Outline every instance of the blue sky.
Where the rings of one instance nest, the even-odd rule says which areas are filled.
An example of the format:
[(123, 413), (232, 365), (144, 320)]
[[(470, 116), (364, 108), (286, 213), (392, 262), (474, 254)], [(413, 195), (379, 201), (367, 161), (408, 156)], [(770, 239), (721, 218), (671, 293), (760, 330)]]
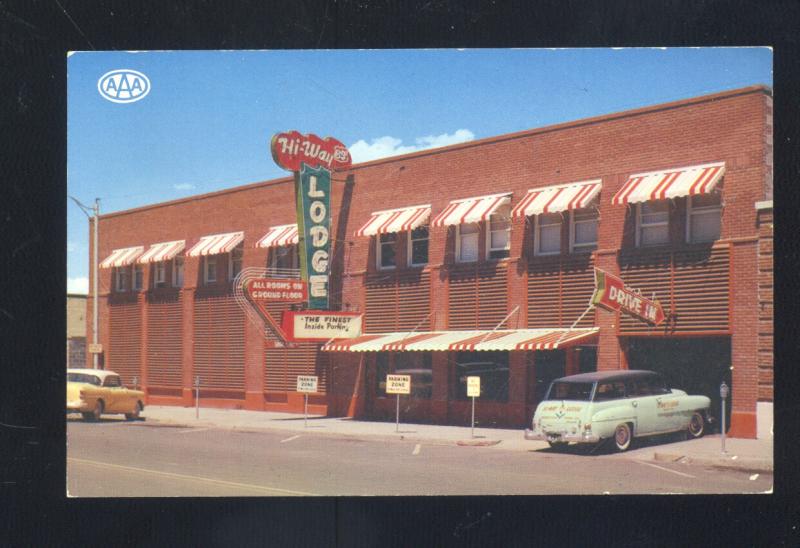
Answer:
[[(99, 196), (102, 214), (287, 175), (271, 160), (269, 141), (274, 133), (291, 130), (335, 137), (348, 146), (356, 162), (383, 157), (756, 84), (772, 85), (772, 51), (767, 48), (657, 48), (649, 49), (386, 50), (366, 51), (349, 50), (128, 52), (76, 52), (68, 57), (68, 193), (89, 206)], [(67, 291), (87, 293), (89, 235), (87, 218), (71, 200), (67, 202)], [(113, 69), (133, 69), (146, 74), (152, 89), (141, 101), (122, 105), (105, 100), (98, 91), (98, 78)]]

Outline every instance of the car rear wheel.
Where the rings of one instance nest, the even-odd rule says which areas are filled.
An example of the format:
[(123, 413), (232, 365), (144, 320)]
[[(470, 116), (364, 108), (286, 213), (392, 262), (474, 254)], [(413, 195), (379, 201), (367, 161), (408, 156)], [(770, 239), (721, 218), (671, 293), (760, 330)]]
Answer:
[(631, 429), (628, 423), (622, 423), (616, 427), (614, 435), (614, 440), (617, 450), (621, 452), (626, 451), (630, 447), (632, 439), (632, 434)]
[(140, 416), (140, 414), (142, 410), (142, 406), (140, 402), (137, 402), (136, 404), (133, 412), (125, 414), (126, 419), (129, 421), (137, 420)]
[(703, 436), (705, 431), (705, 420), (701, 412), (695, 411), (692, 415), (688, 427), (688, 439), (694, 439), (699, 438)]

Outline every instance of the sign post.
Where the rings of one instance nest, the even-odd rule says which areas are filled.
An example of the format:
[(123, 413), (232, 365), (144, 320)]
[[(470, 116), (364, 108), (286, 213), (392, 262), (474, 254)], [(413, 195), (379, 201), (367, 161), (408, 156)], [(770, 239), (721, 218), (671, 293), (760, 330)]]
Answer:
[(318, 376), (301, 376), (297, 376), (297, 381), (296, 390), (299, 392), (304, 393), (304, 428), (307, 428), (308, 404), (308, 394), (317, 392)]
[(467, 396), (472, 398), (472, 405), (471, 428), (471, 437), (474, 438), (475, 408), (475, 399), (480, 396), (480, 376), (467, 376)]
[(396, 432), (399, 432), (399, 398), (400, 394), (410, 394), (411, 379), (411, 375), (396, 375), (388, 374), (386, 380), (386, 394), (396, 394)]
[(200, 381), (200, 377), (196, 375), (195, 384), (195, 389), (196, 411), (196, 419), (199, 419), (199, 414), (200, 400), (199, 395)]

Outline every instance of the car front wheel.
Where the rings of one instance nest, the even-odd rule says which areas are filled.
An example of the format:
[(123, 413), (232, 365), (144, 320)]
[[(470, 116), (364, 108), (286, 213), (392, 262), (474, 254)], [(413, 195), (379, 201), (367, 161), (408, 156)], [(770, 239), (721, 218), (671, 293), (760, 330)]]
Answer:
[(694, 439), (699, 438), (703, 436), (705, 431), (705, 421), (703, 415), (699, 412), (695, 411), (692, 415), (688, 427), (688, 439)]
[(614, 440), (617, 450), (621, 452), (625, 451), (631, 446), (632, 436), (631, 429), (628, 423), (623, 423), (618, 425), (614, 433)]
[(95, 421), (99, 421), (104, 410), (104, 404), (102, 400), (98, 400), (96, 403), (94, 408), (90, 415), (90, 420)]

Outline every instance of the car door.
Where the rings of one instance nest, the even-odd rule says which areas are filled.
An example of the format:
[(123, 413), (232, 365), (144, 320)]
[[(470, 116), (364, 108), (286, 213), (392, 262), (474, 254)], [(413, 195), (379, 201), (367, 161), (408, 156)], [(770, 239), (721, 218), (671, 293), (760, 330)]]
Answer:
[(658, 430), (663, 432), (679, 430), (685, 427), (688, 422), (688, 418), (682, 411), (680, 405), (680, 397), (667, 388), (665, 381), (659, 376), (654, 376), (648, 379), (649, 384), (656, 401), (658, 425)]
[(657, 415), (657, 406), (655, 398), (652, 394), (648, 383), (643, 378), (629, 379), (625, 384), (627, 400), (632, 407), (636, 410), (637, 421), (634, 436), (651, 434), (657, 431), (658, 424)]
[(116, 413), (120, 412), (121, 398), (121, 381), (119, 376), (115, 375), (107, 375), (103, 382), (103, 394), (102, 396), (105, 402), (105, 411), (109, 413)]

